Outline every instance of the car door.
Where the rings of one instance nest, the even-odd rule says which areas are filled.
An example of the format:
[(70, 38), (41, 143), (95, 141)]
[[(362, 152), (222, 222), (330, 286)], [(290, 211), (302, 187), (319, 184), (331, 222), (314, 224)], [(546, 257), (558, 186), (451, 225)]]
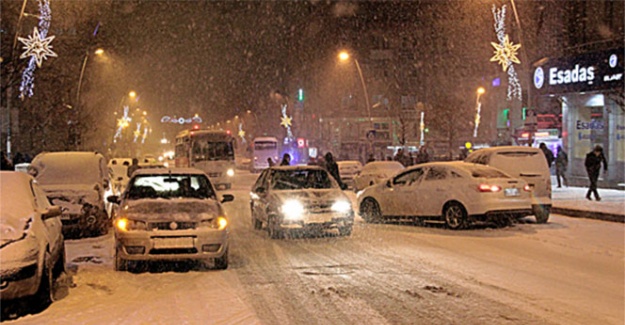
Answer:
[(383, 209), (382, 208), (384, 215), (401, 216), (413, 216), (417, 215), (419, 199), (415, 191), (415, 183), (419, 181), (423, 173), (423, 168), (416, 168), (399, 174), (396, 176), (390, 179), (390, 184), (384, 186), (385, 199), (388, 206), (387, 210)]
[(423, 179), (416, 185), (415, 194), (419, 199), (420, 207), (419, 215), (424, 216), (441, 216), (443, 204), (448, 200), (451, 189), (451, 184), (449, 181), (449, 171), (447, 167), (443, 166), (429, 166), (424, 172)]
[[(44, 233), (43, 235), (50, 246), (50, 250), (53, 254), (54, 258), (59, 255), (63, 247), (64, 243), (62, 232), (62, 225), (60, 216), (44, 219), (39, 213), (38, 217), (42, 218), (42, 222), (44, 226)], [(49, 201), (45, 193), (38, 185), (38, 184), (31, 180), (31, 190), (33, 194), (33, 197), (36, 208), (40, 211), (47, 211), (52, 206)]]
[(260, 175), (252, 189), (251, 201), (251, 205), (252, 213), (260, 220), (266, 222), (267, 218), (266, 212), (268, 203), (267, 201), (269, 190), (269, 182), (268, 182), (271, 171), (270, 169), (265, 169)]

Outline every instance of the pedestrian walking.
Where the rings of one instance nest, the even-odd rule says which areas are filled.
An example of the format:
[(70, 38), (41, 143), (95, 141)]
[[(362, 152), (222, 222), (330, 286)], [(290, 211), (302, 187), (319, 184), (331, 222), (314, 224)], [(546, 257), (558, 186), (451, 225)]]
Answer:
[(275, 164), (272, 159), (273, 158), (269, 157), (267, 158), (268, 166), (269, 167), (273, 167)]
[(601, 165), (603, 162), (604, 172), (607, 172), (608, 168), (606, 159), (603, 152), (603, 148), (598, 144), (593, 150), (586, 155), (585, 161), (585, 165), (586, 169), (589, 179), (590, 183), (586, 198), (591, 201), (591, 194), (594, 194), (596, 200), (599, 201), (601, 200), (597, 190), (597, 183), (601, 168)]
[(429, 162), (430, 158), (428, 151), (427, 144), (424, 144), (424, 145), (420, 147), (416, 157), (416, 164), (425, 163)]
[(555, 159), (556, 174), (557, 182), (557, 187), (560, 188), (563, 182), (568, 188), (568, 182), (566, 178), (565, 173), (567, 169), (568, 163), (568, 156), (561, 146), (557, 146), (557, 155)]
[(542, 151), (544, 154), (547, 161), (547, 165), (549, 169), (550, 168), (553, 162), (554, 158), (554, 156), (552, 152), (546, 145), (544, 142), (541, 142), (539, 146), (539, 147)]
[(282, 160), (280, 164), (280, 166), (289, 166), (290, 164), (291, 158), (289, 154), (287, 153), (286, 152), (283, 156)]
[(325, 169), (333, 176), (340, 186), (341, 189), (346, 189), (347, 187), (341, 180), (338, 165), (334, 160), (333, 156), (330, 151), (325, 154)]

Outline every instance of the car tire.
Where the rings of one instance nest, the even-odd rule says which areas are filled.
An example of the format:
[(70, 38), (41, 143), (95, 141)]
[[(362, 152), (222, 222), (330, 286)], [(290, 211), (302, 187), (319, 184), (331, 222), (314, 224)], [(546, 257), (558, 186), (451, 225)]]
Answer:
[(268, 226), (267, 224), (268, 234), (271, 239), (279, 239), (283, 238), (284, 234), (284, 232), (280, 227), (279, 223), (278, 218), (277, 216), (270, 216), (268, 220)]
[(464, 207), (459, 203), (455, 202), (451, 202), (446, 205), (444, 209), (442, 218), (448, 228), (455, 230), (461, 229), (465, 227), (467, 220), (467, 213)]
[(349, 225), (351, 226), (347, 226), (338, 228), (340, 236), (350, 236), (352, 232), (353, 228), (353, 226)]
[(262, 221), (261, 221), (254, 217), (252, 217), (253, 227), (255, 230), (259, 230), (262, 229)]
[(533, 210), (536, 220), (536, 222), (540, 224), (547, 223), (549, 218), (550, 214), (551, 207), (546, 205), (537, 205), (539, 206), (535, 206), (534, 211)]
[(51, 304), (53, 300), (53, 293), (54, 279), (53, 274), (45, 264), (44, 262), (40, 283), (37, 291), (33, 297), (33, 302), (32, 306), (38, 311), (43, 310)]
[(63, 246), (55, 264), (53, 268), (53, 274), (55, 279), (59, 278), (63, 272), (64, 273), (66, 270), (66, 257), (65, 246), (63, 243)]
[(382, 220), (382, 216), (381, 211), (379, 205), (375, 200), (371, 198), (367, 198), (361, 203), (360, 210), (360, 214), (363, 219), (368, 223), (376, 222), (380, 222)]
[(116, 249), (115, 258), (115, 270), (118, 271), (128, 271), (128, 261), (120, 257), (121, 254), (120, 253), (119, 248)]
[(224, 270), (228, 268), (229, 260), (228, 255), (229, 257), (229, 253), (227, 249), (222, 256), (222, 257), (214, 259), (214, 265), (215, 269), (220, 270)]

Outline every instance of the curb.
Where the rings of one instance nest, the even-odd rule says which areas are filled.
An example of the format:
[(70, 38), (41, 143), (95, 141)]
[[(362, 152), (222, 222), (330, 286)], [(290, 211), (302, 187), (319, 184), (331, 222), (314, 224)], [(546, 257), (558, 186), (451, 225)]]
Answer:
[(556, 207), (551, 207), (551, 213), (559, 214), (571, 217), (586, 218), (606, 221), (615, 222), (625, 223), (625, 215), (600, 212), (596, 211), (588, 211)]

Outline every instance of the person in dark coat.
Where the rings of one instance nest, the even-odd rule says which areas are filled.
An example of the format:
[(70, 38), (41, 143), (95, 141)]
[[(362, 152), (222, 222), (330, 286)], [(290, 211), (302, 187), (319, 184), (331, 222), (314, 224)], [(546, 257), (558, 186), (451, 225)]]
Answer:
[(273, 167), (275, 164), (272, 159), (273, 158), (269, 157), (267, 158), (268, 166), (269, 167)]
[(557, 182), (557, 187), (560, 188), (563, 180), (564, 186), (568, 186), (568, 182), (566, 178), (565, 174), (568, 164), (568, 156), (561, 146), (557, 146), (557, 155), (555, 159), (556, 174)]
[(608, 171), (607, 161), (603, 153), (603, 148), (598, 144), (593, 150), (586, 155), (585, 161), (585, 165), (586, 169), (589, 179), (590, 183), (586, 198), (591, 201), (591, 194), (595, 193), (594, 194), (596, 200), (599, 201), (601, 200), (597, 190), (597, 183), (601, 168), (601, 165), (603, 162), (604, 172)]
[(539, 147), (542, 151), (544, 154), (547, 161), (548, 168), (550, 168), (553, 162), (554, 158), (554, 156), (552, 152), (546, 145), (544, 142), (541, 142), (539, 146)]
[(333, 156), (330, 151), (325, 154), (325, 168), (335, 179), (338, 183), (340, 185), (341, 189), (345, 189), (346, 185), (341, 181), (338, 165), (334, 160)]
[(14, 170), (14, 167), (12, 163), (5, 153), (4, 151), (1, 152), (0, 163), (0, 170)]
[(131, 178), (133, 174), (136, 170), (140, 169), (140, 167), (138, 164), (138, 160), (137, 158), (133, 158), (132, 161), (132, 165), (127, 168), (127, 174), (128, 178)]
[(290, 164), (291, 158), (289, 154), (287, 153), (286, 152), (283, 156), (282, 160), (280, 164), (280, 166), (289, 166)]

